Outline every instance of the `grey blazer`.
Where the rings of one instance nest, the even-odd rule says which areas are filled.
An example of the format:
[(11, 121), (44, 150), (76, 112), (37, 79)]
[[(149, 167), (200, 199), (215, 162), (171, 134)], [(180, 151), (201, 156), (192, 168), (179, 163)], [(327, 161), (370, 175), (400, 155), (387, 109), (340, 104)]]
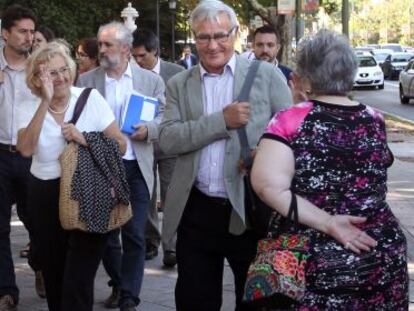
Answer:
[[(130, 64), (132, 72), (133, 85), (133, 89), (138, 92), (147, 96), (154, 97), (158, 99), (160, 103), (159, 110), (160, 112), (156, 119), (150, 122), (146, 123), (148, 130), (148, 139), (145, 141), (137, 141), (131, 140), (132, 144), (139, 166), (147, 185), (151, 197), (154, 182), (153, 163), (153, 141), (158, 140), (158, 129), (165, 107), (165, 86), (161, 77), (150, 71), (143, 69), (131, 62)], [(77, 81), (77, 85), (83, 87), (91, 87), (96, 88), (105, 98), (105, 70), (99, 66), (93, 70), (80, 75)]]
[[(159, 143), (164, 152), (178, 155), (176, 165), (166, 197), (163, 224), (163, 236), (164, 242), (170, 240), (176, 231), (183, 213), (188, 197), (197, 176), (201, 151), (203, 147), (220, 139), (227, 139), (224, 168), (224, 176), (227, 193), (233, 207), (229, 230), (232, 234), (241, 234), (246, 230), (245, 217), (243, 176), (238, 167), (240, 156), (240, 144), (236, 130), (227, 130), (222, 111), (203, 116), (203, 108), (200, 69), (198, 65), (173, 77), (167, 84), (167, 101), (166, 110), (160, 128), (160, 136)], [(250, 94), (251, 114), (250, 119), (246, 127), (250, 147), (255, 148), (269, 121), (275, 112), (288, 107), (292, 104), (292, 97), (285, 79), (280, 71), (275, 71), (273, 65), (262, 62), (256, 75)], [(236, 99), (240, 91), (249, 67), (249, 61), (236, 55), (236, 64), (234, 78), (233, 98)]]
[(160, 74), (165, 84), (166, 84), (171, 77), (180, 72), (185, 70), (182, 66), (169, 62), (162, 60), (160, 62)]

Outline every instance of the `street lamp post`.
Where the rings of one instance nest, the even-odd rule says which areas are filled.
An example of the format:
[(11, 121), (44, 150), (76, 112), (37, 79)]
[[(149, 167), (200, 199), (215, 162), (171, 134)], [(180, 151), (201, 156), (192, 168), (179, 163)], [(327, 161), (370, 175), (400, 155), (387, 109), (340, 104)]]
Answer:
[(158, 40), (158, 51), (160, 51), (160, 45), (159, 47), (160, 37), (160, 26), (159, 9), (159, 0), (156, 0), (156, 33)]
[(129, 2), (127, 7), (123, 9), (122, 13), (121, 11), (121, 16), (124, 20), (124, 23), (127, 28), (132, 32), (137, 28), (137, 25), (135, 23), (135, 19), (140, 16), (139, 15), (138, 11), (134, 8), (132, 6), (130, 2)]
[(169, 8), (171, 12), (171, 21), (172, 27), (171, 32), (172, 42), (171, 46), (172, 52), (172, 60), (174, 63), (175, 59), (175, 21), (176, 5), (176, 1), (174, 0), (169, 0)]

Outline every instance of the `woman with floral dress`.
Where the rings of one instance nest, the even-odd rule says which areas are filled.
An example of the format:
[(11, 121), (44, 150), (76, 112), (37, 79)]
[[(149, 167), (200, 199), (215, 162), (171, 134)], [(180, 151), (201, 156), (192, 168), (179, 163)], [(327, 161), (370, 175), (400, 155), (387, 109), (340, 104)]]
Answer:
[(324, 30), (308, 40), (304, 40), (297, 53), (297, 72), (294, 80), (296, 89), (310, 94), (311, 98), (275, 115), (269, 124), (259, 145), (252, 171), (252, 184), (261, 199), (285, 217), (287, 214), (292, 196), (296, 195), (300, 226), (297, 231), (309, 237), (312, 245), (311, 255), (305, 268), (306, 288), (304, 298), (291, 306), (291, 310), (311, 311), (324, 310), (351, 310), (355, 311), (408, 310), (408, 280), (406, 250), (406, 240), (397, 220), (386, 202), (387, 169), (393, 163), (393, 156), (387, 144), (384, 121), (381, 114), (369, 107), (349, 99), (346, 95), (352, 88), (357, 68), (355, 57), (345, 38), (329, 31)]

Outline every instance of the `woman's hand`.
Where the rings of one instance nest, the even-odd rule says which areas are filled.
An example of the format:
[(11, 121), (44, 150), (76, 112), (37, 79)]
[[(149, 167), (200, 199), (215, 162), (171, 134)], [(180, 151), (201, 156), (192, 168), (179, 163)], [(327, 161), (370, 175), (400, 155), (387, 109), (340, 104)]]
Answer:
[(62, 134), (67, 141), (69, 142), (73, 141), (76, 142), (81, 145), (86, 146), (87, 146), (87, 143), (82, 133), (76, 128), (74, 124), (68, 123), (64, 123), (61, 128)]
[(50, 103), (54, 94), (54, 91), (53, 80), (51, 77), (46, 65), (45, 64), (41, 64), (40, 66), (39, 64), (39, 78), (41, 82), (41, 91), (42, 99), (49, 103)]
[(367, 234), (363, 231), (358, 228), (358, 225), (364, 223), (367, 219), (364, 217), (360, 217), (344, 215), (335, 215), (330, 217), (330, 218), (326, 225), (326, 233), (331, 236), (339, 242), (343, 244), (345, 249), (348, 249), (354, 252), (359, 254), (363, 251), (370, 251), (371, 248), (377, 246), (377, 242)]

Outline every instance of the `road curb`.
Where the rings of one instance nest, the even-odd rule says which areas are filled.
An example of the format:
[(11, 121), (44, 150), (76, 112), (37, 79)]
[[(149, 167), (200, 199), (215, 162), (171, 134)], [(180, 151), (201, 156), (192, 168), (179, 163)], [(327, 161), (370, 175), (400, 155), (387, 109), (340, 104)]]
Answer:
[(382, 113), (384, 116), (387, 115), (395, 119), (396, 119), (401, 122), (408, 123), (414, 126), (414, 121), (412, 120), (407, 119), (392, 113), (387, 112), (377, 108), (373, 108), (376, 110)]

